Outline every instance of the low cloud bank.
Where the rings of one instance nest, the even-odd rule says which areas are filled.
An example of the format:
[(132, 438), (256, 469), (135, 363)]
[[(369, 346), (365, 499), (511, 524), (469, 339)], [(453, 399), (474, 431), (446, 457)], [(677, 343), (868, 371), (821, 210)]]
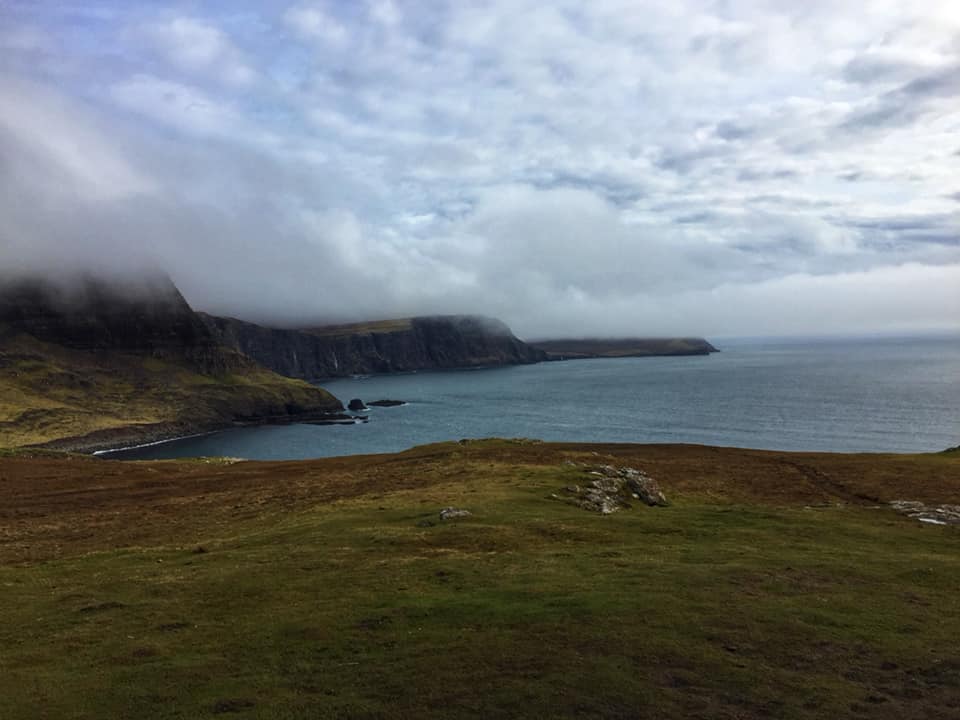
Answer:
[(84, 271), (130, 278), (157, 267), (169, 273), (195, 308), (267, 324), (290, 326), (436, 313), (482, 313), (502, 318), (522, 336), (731, 335), (960, 330), (960, 206), (952, 142), (960, 93), (960, 17), (950, 3), (855, 12), (827, 4), (796, 9), (734, 5), (705, 10), (700, 3), (550, 6), (519, 0), (508, 3), (440, 3), (429, 18), (390, 3), (355, 4), (314, 2), (226, 16), (199, 2), (191, 14), (92, 2), (89, 8), (22, 4), (0, 13), (0, 276), (37, 274), (57, 280)]

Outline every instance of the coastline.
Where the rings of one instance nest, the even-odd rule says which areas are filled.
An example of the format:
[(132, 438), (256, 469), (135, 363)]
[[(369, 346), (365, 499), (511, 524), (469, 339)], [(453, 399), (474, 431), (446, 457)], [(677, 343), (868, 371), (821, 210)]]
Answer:
[[(933, 453), (957, 446), (958, 436), (952, 416), (928, 427), (904, 428), (847, 422), (828, 412), (820, 418), (802, 386), (817, 392), (818, 367), (834, 367), (846, 345), (816, 346), (802, 352), (747, 348), (692, 363), (712, 372), (702, 377), (714, 378), (734, 374), (712, 415), (703, 419), (684, 378), (700, 377), (700, 371), (679, 360), (664, 360), (649, 367), (638, 357), (591, 363), (552, 363), (450, 376), (474, 368), (376, 374), (360, 379), (330, 379), (325, 387), (341, 399), (391, 397), (420, 401), (402, 414), (378, 413), (364, 432), (332, 432), (333, 440), (316, 433), (317, 455), (312, 455), (310, 435), (295, 429), (270, 434), (270, 457), (298, 459), (329, 454), (346, 455), (396, 451), (428, 442), (465, 437), (513, 436), (530, 435), (550, 441), (692, 442), (731, 447), (820, 452)], [(3, 433), (10, 446), (104, 454), (247, 426), (311, 422), (314, 414), (256, 414), (256, 407), (245, 407), (240, 419), (212, 416), (200, 407), (184, 407), (172, 419), (152, 424), (124, 424), (124, 418), (112, 418), (113, 427), (89, 433), (87, 427), (45, 425), (59, 434), (21, 443)], [(878, 359), (891, 366), (926, 363), (933, 382), (954, 364), (955, 350), (937, 346), (920, 361), (912, 347), (902, 350), (899, 343), (880, 357), (872, 345), (861, 349), (882, 382), (889, 373)], [(248, 457), (239, 444), (218, 439), (199, 439), (155, 452), (159, 455), (220, 453)], [(743, 399), (734, 392), (761, 381), (785, 400), (782, 406), (764, 414), (765, 405)], [(886, 396), (874, 392), (851, 371), (854, 382), (837, 385), (871, 401), (870, 418), (883, 418), (890, 403)], [(564, 381), (562, 399), (576, 411), (572, 416), (553, 412), (550, 398), (529, 389), (531, 379), (557, 387), (558, 377)], [(714, 430), (717, 408), (742, 409), (736, 420)], [(588, 392), (576, 394), (581, 373), (604, 382)], [(470, 387), (466, 396), (437, 405), (449, 388)], [(290, 437), (303, 446), (302, 454), (276, 446)], [(394, 424), (401, 437), (391, 444), (378, 441), (393, 434)], [(622, 404), (643, 393), (646, 400), (635, 402), (625, 411)], [(823, 423), (832, 423), (833, 434), (818, 431)], [(943, 386), (943, 397), (952, 397), (956, 387)], [(775, 384), (786, 377), (791, 382)]]
[(222, 431), (222, 429), (167, 438), (139, 444), (122, 446), (113, 448), (98, 450), (88, 453), (93, 456), (102, 457), (115, 453), (155, 446), (177, 441), (182, 440), (211, 435)]
[(297, 415), (267, 416), (232, 421), (156, 423), (152, 424), (119, 426), (95, 431), (82, 435), (66, 437), (39, 444), (25, 446), (21, 449), (51, 450), (84, 454), (101, 457), (105, 454), (164, 444), (178, 440), (209, 435), (233, 428), (267, 425), (287, 425), (297, 423), (312, 423), (335, 422), (342, 419), (347, 424), (345, 415), (340, 411), (331, 413), (325, 412), (308, 412)]

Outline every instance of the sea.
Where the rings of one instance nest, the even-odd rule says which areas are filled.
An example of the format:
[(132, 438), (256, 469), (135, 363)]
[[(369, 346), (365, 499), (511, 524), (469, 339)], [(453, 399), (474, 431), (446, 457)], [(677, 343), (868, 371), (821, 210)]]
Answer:
[(320, 384), (346, 403), (351, 399), (404, 401), (401, 407), (373, 407), (362, 413), (369, 421), (343, 426), (296, 424), (237, 428), (108, 454), (114, 458), (139, 459), (215, 456), (278, 460), (393, 452), (428, 443), (468, 438), (519, 437), (556, 441), (645, 443), (687, 443), (798, 451), (867, 452), (930, 452), (960, 445), (960, 335), (916, 338), (802, 339), (734, 339), (714, 342), (722, 352), (706, 356), (571, 360), (508, 367), (339, 378)]

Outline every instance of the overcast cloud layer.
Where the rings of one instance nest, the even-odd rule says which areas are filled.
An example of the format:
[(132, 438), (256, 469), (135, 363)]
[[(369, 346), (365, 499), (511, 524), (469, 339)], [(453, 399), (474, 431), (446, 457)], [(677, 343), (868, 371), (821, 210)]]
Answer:
[(781, 334), (956, 329), (960, 326), (960, 4), (953, 0), (839, 2), (575, 0), (305, 2), (294, 4), (229, 1), (158, 3), (3, 0), (0, 11), (0, 268), (60, 273), (77, 266), (126, 269), (157, 263), (167, 269), (196, 308), (263, 322), (297, 324), (445, 312), (482, 312), (503, 318), (522, 336), (630, 334)]

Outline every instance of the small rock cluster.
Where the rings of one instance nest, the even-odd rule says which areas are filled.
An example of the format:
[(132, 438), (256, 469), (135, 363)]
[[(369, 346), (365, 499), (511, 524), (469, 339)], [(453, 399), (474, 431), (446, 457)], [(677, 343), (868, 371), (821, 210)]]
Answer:
[(440, 510), (439, 515), (441, 520), (448, 520), (466, 517), (469, 517), (472, 513), (467, 510), (454, 507), (447, 507)]
[(388, 399), (384, 399), (373, 401), (366, 403), (360, 398), (353, 398), (348, 402), (347, 409), (354, 412), (359, 412), (368, 410), (372, 407), (396, 407), (406, 405), (407, 401)]
[(950, 505), (928, 506), (921, 502), (917, 501), (897, 500), (890, 503), (891, 507), (897, 511), (923, 522), (941, 525), (960, 525), (960, 505)]
[(593, 477), (581, 485), (573, 485), (565, 487), (562, 495), (553, 494), (555, 499), (563, 499), (583, 509), (607, 515), (624, 508), (629, 508), (631, 499), (639, 500), (649, 506), (667, 506), (669, 503), (655, 480), (642, 471), (631, 467), (616, 467), (609, 465), (585, 468), (585, 473)]

